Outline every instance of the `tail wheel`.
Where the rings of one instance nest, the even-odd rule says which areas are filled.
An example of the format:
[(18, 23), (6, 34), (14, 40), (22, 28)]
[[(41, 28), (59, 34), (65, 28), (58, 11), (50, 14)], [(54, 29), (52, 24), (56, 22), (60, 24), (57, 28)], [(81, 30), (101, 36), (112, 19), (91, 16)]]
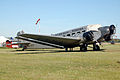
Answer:
[(27, 46), (23, 46), (22, 52), (23, 51), (28, 48), (27, 47)]

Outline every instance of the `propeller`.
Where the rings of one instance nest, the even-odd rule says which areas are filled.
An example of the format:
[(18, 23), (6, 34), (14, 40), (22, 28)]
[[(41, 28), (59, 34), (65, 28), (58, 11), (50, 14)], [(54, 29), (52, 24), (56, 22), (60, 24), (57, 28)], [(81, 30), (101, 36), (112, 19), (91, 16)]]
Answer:
[(114, 25), (110, 25), (109, 29), (110, 31), (109, 35), (115, 34), (116, 30)]
[(105, 36), (105, 41), (109, 41), (113, 39), (112, 35), (115, 34), (116, 30), (115, 26), (114, 25), (110, 25), (109, 30), (109, 34)]
[[(115, 35), (116, 31), (116, 29), (114, 29), (114, 32), (112, 36), (111, 44), (114, 44), (115, 43), (113, 37), (116, 38), (118, 37)], [(117, 23), (116, 26), (117, 28)]]

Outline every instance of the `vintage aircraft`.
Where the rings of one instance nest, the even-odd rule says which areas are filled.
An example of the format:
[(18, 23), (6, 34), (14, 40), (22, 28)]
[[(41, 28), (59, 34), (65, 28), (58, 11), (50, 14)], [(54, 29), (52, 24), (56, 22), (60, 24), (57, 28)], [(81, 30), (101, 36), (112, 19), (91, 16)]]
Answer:
[(115, 34), (115, 29), (116, 29), (114, 25), (107, 26), (103, 26), (103, 27), (99, 24), (95, 24), (97, 25), (89, 25), (81, 27), (74, 29), (59, 33), (55, 34), (53, 34), (50, 36), (42, 35), (32, 34), (28, 34), (22, 33), (24, 34), (18, 34), (16, 38), (24, 40), (29, 41), (36, 43), (50, 46), (58, 48), (65, 48), (65, 49), (67, 52), (69, 47), (71, 52), (72, 51), (74, 47), (80, 47), (80, 51), (87, 51), (87, 48), (89, 44), (93, 44), (93, 50), (96, 51), (100, 50), (99, 44), (103, 41), (110, 41), (112, 39), (112, 35)]

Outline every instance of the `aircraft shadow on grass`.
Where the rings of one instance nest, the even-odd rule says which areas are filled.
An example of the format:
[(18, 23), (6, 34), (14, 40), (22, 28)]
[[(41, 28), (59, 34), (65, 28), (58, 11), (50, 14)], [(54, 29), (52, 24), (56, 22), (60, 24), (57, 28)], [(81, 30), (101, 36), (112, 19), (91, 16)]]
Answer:
[[(27, 51), (15, 50), (18, 51), (22, 51), (19, 53), (15, 53), (18, 54), (40, 54), (51, 53), (49, 54), (55, 53), (59, 53), (64, 52), (65, 54), (65, 52), (67, 53), (70, 52), (68, 53), (73, 52), (78, 52), (82, 53), (91, 52), (95, 52), (93, 50), (81, 51), (77, 50), (71, 51), (67, 51), (67, 52), (63, 50), (25, 50)], [(105, 49), (101, 49), (100, 51), (96, 51), (99, 52), (105, 52)], [(28, 52), (31, 51), (33, 52)], [(35, 52), (36, 51), (38, 52)], [(39, 51), (40, 51), (40, 52), (39, 53)], [(47, 51), (47, 52), (46, 53), (46, 51)]]

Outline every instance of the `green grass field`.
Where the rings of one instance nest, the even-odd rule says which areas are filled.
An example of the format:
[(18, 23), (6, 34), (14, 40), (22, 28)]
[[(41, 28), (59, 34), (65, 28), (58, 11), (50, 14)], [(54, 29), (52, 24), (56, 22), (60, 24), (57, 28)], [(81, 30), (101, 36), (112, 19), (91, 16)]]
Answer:
[(117, 44), (113, 45), (105, 45), (103, 46), (101, 51), (92, 51), (92, 49), (88, 49), (90, 50), (86, 52), (78, 52), (79, 48), (75, 48), (74, 50), (76, 51), (72, 52), (64, 52), (64, 50), (58, 49), (40, 49), (23, 51), (15, 50), (17, 49), (0, 48), (0, 80), (120, 80), (120, 44)]

